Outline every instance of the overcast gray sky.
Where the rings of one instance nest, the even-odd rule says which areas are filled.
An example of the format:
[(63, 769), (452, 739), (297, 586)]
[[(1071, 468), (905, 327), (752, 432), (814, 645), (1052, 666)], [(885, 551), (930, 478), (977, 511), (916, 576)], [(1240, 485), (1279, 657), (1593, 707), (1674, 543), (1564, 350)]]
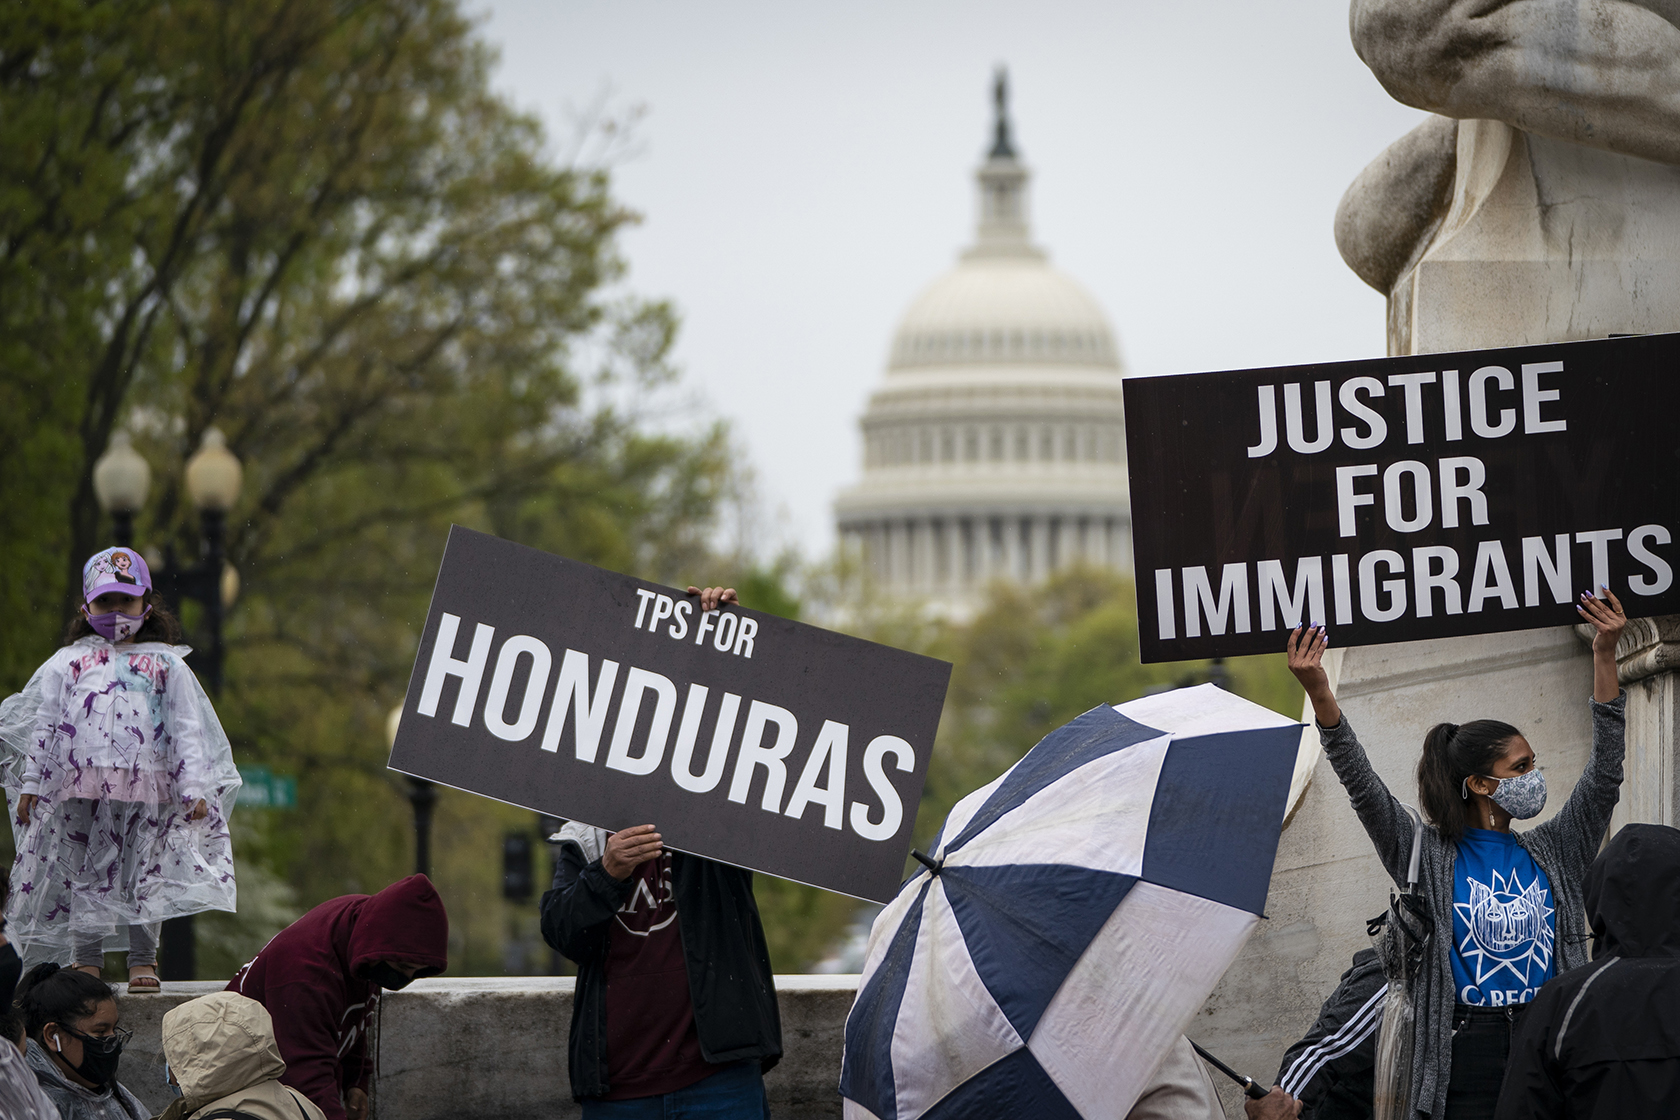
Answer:
[(573, 132), (568, 117), (610, 87), (616, 107), (644, 104), (639, 153), (615, 169), (615, 195), (645, 216), (622, 240), (634, 292), (673, 300), (684, 320), (675, 359), (711, 410), (732, 420), (784, 532), (814, 558), (832, 547), (831, 500), (860, 473), (857, 419), (878, 379), (898, 315), (970, 239), (976, 207), (972, 176), (988, 138), (992, 67), (1009, 66), (1017, 147), (1033, 171), (1033, 232), (1055, 262), (1085, 284), (1109, 313), (1129, 373), (1156, 374), (1368, 357), (1384, 352), (1383, 300), (1342, 265), (1330, 232), (1336, 201), (1359, 170), (1423, 116), (1391, 100), (1351, 50), (1344, 0), (1293, 0), (1288, 4), (937, 0), (847, 0), (843, 3), (640, 0), (493, 0), (482, 30), (503, 52), (496, 83), (517, 104), (543, 116), (557, 142)]

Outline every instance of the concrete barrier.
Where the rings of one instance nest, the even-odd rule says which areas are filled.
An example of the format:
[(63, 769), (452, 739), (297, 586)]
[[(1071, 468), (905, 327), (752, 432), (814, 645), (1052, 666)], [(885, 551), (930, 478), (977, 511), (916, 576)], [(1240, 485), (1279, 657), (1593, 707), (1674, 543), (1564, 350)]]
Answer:
[[(429, 978), (385, 997), (372, 1047), (377, 1069), (373, 1090), (376, 1120), (530, 1120), (567, 1120), (581, 1115), (569, 1092), (567, 1047), (574, 979), (557, 977)], [(776, 977), (783, 1026), (784, 1058), (765, 1080), (776, 1120), (825, 1120), (841, 1116), (838, 1088), (845, 1018), (856, 994), (857, 976), (792, 975)], [(170, 983), (164, 993), (122, 999), (122, 1026), (135, 1031), (122, 1060), (120, 1080), (157, 1114), (170, 1102), (160, 1045), (162, 1015), (184, 1001), (223, 988), (222, 983)]]

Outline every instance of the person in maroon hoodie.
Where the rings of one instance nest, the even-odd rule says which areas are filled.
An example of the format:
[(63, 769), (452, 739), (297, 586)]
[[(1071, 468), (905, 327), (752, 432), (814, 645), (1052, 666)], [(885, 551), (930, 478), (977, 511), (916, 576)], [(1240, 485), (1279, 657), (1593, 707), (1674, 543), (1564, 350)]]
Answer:
[[(581, 1101), (583, 1120), (634, 1120), (673, 1116), (765, 1120), (770, 1114), (762, 1075), (778, 1063), (783, 1051), (779, 1006), (751, 871), (664, 848), (661, 834), (649, 823), (610, 833), (571, 821), (560, 831), (553, 887), (541, 899), (541, 929), (546, 942), (578, 965), (568, 1049), (568, 1067), (574, 1099)], [(733, 589), (689, 587), (703, 613), (739, 601)]]
[(261, 1002), (270, 1013), (286, 1072), (280, 1080), (308, 1096), (332, 1120), (366, 1120), (368, 1109), (367, 1085), (370, 1072), (366, 1059), (366, 1022), (378, 1001), (381, 988), (397, 990), (416, 978), (441, 974), (447, 965), (448, 914), (427, 876), (414, 874), (372, 895), (346, 895), (320, 904), (274, 937), (236, 976), (227, 989)]

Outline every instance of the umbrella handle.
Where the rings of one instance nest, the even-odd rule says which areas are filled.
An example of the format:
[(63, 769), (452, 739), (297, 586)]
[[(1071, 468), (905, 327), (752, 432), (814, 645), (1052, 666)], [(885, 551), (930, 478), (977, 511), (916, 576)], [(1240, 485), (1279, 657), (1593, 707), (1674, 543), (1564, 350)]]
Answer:
[(1419, 876), (1422, 840), (1424, 826), (1419, 811), (1408, 805), (1401, 806), (1413, 821), (1413, 840), (1408, 868), (1407, 893), (1415, 892)]
[(1222, 1073), (1243, 1086), (1245, 1094), (1249, 1098), (1258, 1100), (1269, 1096), (1269, 1090), (1261, 1086), (1252, 1078), (1239, 1073), (1221, 1061), (1192, 1040), (1188, 1040), (1198, 1054)]

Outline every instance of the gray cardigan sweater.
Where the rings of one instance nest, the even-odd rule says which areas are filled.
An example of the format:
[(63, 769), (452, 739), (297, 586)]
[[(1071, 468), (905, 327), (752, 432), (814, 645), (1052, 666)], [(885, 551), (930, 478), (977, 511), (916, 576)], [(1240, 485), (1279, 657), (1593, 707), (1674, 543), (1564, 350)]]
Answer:
[[(1619, 796), (1624, 750), (1626, 693), (1608, 704), (1592, 701), (1593, 739), (1590, 759), (1563, 809), (1548, 822), (1514, 836), (1549, 876), (1555, 903), (1556, 941), (1554, 976), (1589, 962), (1590, 933), (1585, 920), (1582, 882), (1598, 851)], [(1453, 898), (1456, 845), (1431, 827), (1424, 828), (1419, 888), (1430, 909), (1436, 927), (1429, 957), (1414, 989), (1415, 1028), (1411, 1102), (1414, 1117), (1443, 1116), (1450, 1076), (1452, 1027), (1455, 993), (1451, 967)], [(1385, 869), (1396, 883), (1404, 887), (1413, 837), (1412, 821), (1372, 767), (1344, 712), (1339, 726), (1319, 729), (1325, 751)]]

